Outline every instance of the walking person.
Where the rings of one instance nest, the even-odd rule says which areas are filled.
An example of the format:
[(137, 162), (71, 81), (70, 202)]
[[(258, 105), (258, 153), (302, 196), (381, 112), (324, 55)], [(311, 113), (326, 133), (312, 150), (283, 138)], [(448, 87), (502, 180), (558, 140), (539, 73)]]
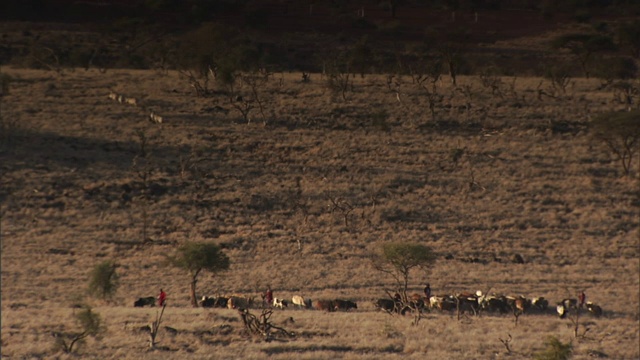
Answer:
[(431, 290), (430, 285), (431, 284), (427, 283), (425, 289), (424, 287), (424, 292), (426, 300), (427, 300), (428, 302), (431, 297)]
[(165, 305), (166, 303), (166, 299), (167, 295), (166, 294), (161, 287), (160, 292), (157, 298), (158, 302), (158, 305), (161, 307)]
[(583, 289), (579, 295), (578, 299), (579, 301), (579, 307), (582, 308), (585, 304), (586, 299), (586, 295)]
[(266, 303), (267, 307), (269, 307), (273, 305), (273, 293), (271, 287), (269, 286), (271, 285), (267, 286), (267, 289), (264, 295), (264, 300)]

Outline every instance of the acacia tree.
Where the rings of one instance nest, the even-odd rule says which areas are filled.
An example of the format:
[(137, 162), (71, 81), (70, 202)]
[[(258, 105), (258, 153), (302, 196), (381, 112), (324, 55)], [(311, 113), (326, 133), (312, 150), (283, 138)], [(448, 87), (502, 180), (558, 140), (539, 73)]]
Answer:
[(179, 247), (174, 256), (167, 256), (169, 263), (174, 266), (188, 271), (190, 276), (190, 299), (193, 307), (197, 307), (196, 292), (197, 277), (203, 270), (207, 270), (215, 274), (215, 273), (229, 269), (230, 263), (229, 258), (223, 253), (218, 245), (211, 243), (200, 243), (188, 242)]
[(598, 116), (591, 122), (590, 127), (593, 137), (597, 140), (603, 142), (622, 164), (625, 174), (629, 174), (633, 157), (640, 149), (640, 110), (633, 110), (635, 111), (611, 112), (605, 113)]
[(574, 55), (582, 70), (586, 78), (590, 78), (590, 63), (594, 54), (601, 52), (613, 51), (617, 49), (611, 37), (599, 34), (590, 34), (578, 33), (560, 36), (553, 40), (552, 45), (555, 49), (567, 49)]
[(112, 298), (117, 290), (119, 277), (116, 272), (117, 263), (107, 260), (95, 266), (90, 274), (89, 289), (90, 294), (96, 297), (104, 300), (108, 300)]
[(410, 273), (413, 269), (426, 269), (434, 263), (436, 256), (430, 247), (421, 244), (411, 243), (394, 242), (385, 244), (372, 256), (373, 267), (377, 270), (388, 274), (393, 277), (401, 291), (402, 300), (407, 303), (407, 290), (409, 281)]

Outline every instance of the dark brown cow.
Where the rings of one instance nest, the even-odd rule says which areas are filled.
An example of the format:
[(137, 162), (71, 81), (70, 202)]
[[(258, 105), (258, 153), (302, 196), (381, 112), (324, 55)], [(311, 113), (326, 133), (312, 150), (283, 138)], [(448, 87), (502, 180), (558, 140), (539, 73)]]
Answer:
[(586, 302), (586, 304), (585, 305), (588, 311), (595, 316), (598, 317), (602, 316), (603, 312), (602, 308), (598, 305), (591, 302)]
[(329, 300), (317, 300), (319, 301), (315, 301), (314, 306), (317, 310), (319, 310), (331, 312), (335, 310), (335, 306), (333, 301)]
[(477, 316), (480, 305), (478, 301), (478, 297), (474, 294), (462, 293), (457, 296), (458, 310), (462, 313), (468, 312)]
[(395, 311), (396, 309), (396, 303), (395, 301), (391, 299), (384, 298), (382, 299), (378, 299), (375, 303), (375, 307), (378, 309), (386, 311), (390, 313)]
[(548, 300), (543, 297), (538, 297), (531, 299), (531, 308), (542, 312), (546, 312), (548, 308), (549, 303)]
[(155, 305), (155, 297), (151, 296), (150, 297), (146, 297), (140, 298), (134, 302), (134, 307), (142, 307), (147, 306), (154, 307)]
[(348, 311), (351, 309), (357, 309), (357, 305), (355, 302), (346, 300), (337, 299), (333, 301), (334, 310), (338, 311), (336, 310)]
[(215, 301), (216, 299), (213, 297), (203, 296), (200, 302), (200, 306), (204, 308), (207, 308), (214, 307)]
[(489, 296), (484, 298), (481, 304), (481, 309), (486, 311), (493, 312), (498, 312), (504, 314), (509, 312), (509, 306), (504, 296)]

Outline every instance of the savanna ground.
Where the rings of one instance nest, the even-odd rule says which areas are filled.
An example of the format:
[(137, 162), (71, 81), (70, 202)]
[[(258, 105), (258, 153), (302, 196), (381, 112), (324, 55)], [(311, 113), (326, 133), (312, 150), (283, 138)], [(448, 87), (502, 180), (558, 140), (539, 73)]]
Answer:
[[(248, 124), (223, 92), (196, 98), (187, 81), (174, 72), (121, 70), (48, 72), (4, 67), (2, 71), (12, 77), (9, 94), (2, 98), (2, 305), (2, 358), (76, 358), (53, 350), (52, 331), (74, 331), (74, 304), (89, 302), (107, 325), (102, 340), (89, 339), (78, 352), (82, 358), (182, 358), (367, 359), (371, 358), (526, 359), (542, 349), (547, 335), (574, 344), (574, 359), (591, 358), (591, 354), (604, 354), (613, 359), (640, 359), (638, 160), (627, 177), (609, 151), (590, 137), (587, 124), (595, 113), (624, 108), (598, 80), (572, 79), (564, 94), (538, 97), (539, 84), (551, 94), (551, 83), (539, 78), (501, 78), (500, 93), (495, 95), (476, 78), (459, 77), (456, 92), (446, 77), (436, 85), (442, 97), (431, 114), (426, 94), (407, 77), (399, 79), (399, 100), (382, 75), (355, 77), (345, 99), (329, 90), (319, 74), (304, 84), (299, 73), (276, 73), (260, 91), (265, 117), (255, 108)], [(552, 304), (585, 288), (588, 300), (603, 305), (604, 317), (583, 316), (577, 340), (570, 321), (558, 319), (553, 313), (521, 315), (517, 327), (511, 314), (458, 318), (452, 313), (431, 312), (415, 326), (412, 317), (392, 316), (374, 309), (372, 302), (396, 287), (392, 279), (372, 269), (368, 256), (382, 244), (393, 241), (417, 242), (432, 247), (439, 256), (427, 272), (412, 272), (410, 292), (419, 292), (428, 281), (436, 294), (479, 290), (548, 298)], [(299, 335), (285, 341), (265, 342), (247, 335), (236, 310), (190, 308), (187, 273), (166, 265), (163, 259), (185, 241), (210, 241), (220, 244), (231, 260), (231, 270), (214, 276), (203, 272), (198, 281), (198, 295), (239, 293), (257, 297), (270, 283), (276, 297), (289, 298), (296, 293), (312, 299), (345, 298), (359, 302), (357, 312), (327, 313), (311, 310), (277, 310), (271, 320)], [(85, 298), (90, 269), (106, 259), (119, 263), (120, 287), (110, 303)], [(177, 329), (177, 335), (160, 329), (158, 350), (148, 351), (147, 335), (134, 330), (155, 320), (157, 308), (132, 308), (137, 297), (156, 295), (161, 286), (170, 296), (162, 324)], [(107, 98), (110, 90), (140, 99), (139, 107), (121, 104)], [(162, 125), (147, 121), (150, 110), (164, 117)], [(140, 198), (145, 173), (150, 199)], [(511, 262), (516, 253), (524, 257), (525, 265)], [(510, 351), (499, 341), (511, 335)], [(144, 213), (148, 219), (146, 242), (143, 238)]]

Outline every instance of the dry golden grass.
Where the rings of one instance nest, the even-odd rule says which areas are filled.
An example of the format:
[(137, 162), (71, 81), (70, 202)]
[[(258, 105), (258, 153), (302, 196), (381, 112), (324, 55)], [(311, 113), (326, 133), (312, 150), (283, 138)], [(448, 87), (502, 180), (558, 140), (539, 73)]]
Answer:
[[(495, 96), (475, 78), (459, 77), (457, 85), (471, 88), (471, 109), (465, 107), (467, 99), (444, 79), (438, 86), (443, 98), (432, 120), (425, 95), (408, 77), (401, 80), (399, 102), (383, 76), (357, 77), (346, 101), (328, 91), (317, 73), (309, 84), (300, 82), (300, 74), (277, 74), (262, 93), (270, 119), (265, 127), (256, 110), (251, 124), (246, 124), (221, 93), (198, 99), (176, 72), (162, 75), (152, 71), (66, 71), (62, 76), (48, 72), (4, 68), (14, 79), (2, 103), (2, 119), (11, 130), (2, 146), (2, 356), (9, 358), (71, 357), (53, 352), (50, 331), (73, 330), (72, 305), (84, 300), (90, 269), (107, 258), (117, 261), (121, 284), (113, 304), (90, 301), (108, 328), (102, 341), (89, 340), (79, 351), (83, 358), (290, 358), (315, 359), (421, 358), (508, 359), (531, 358), (550, 334), (575, 345), (575, 359), (589, 358), (589, 351), (601, 351), (613, 359), (639, 359), (639, 185), (638, 161), (627, 178), (614, 158), (590, 138), (585, 126), (591, 114), (620, 108), (610, 90), (598, 90), (598, 80), (574, 79), (563, 96), (538, 99), (537, 89), (541, 79), (517, 78), (512, 92), (508, 91), (513, 79), (503, 79), (504, 97)], [(419, 242), (433, 247), (441, 256), (427, 274), (413, 274), (412, 291), (419, 292), (427, 280), (436, 294), (478, 290), (546, 297), (553, 303), (586, 288), (588, 299), (604, 306), (604, 318), (582, 318), (589, 330), (584, 338), (574, 339), (570, 323), (551, 314), (524, 314), (516, 327), (512, 316), (485, 315), (458, 321), (454, 315), (433, 312), (414, 327), (410, 319), (376, 312), (371, 303), (393, 287), (392, 280), (374, 271), (366, 257), (381, 243), (398, 240)], [(164, 256), (186, 240), (220, 242), (231, 259), (231, 271), (215, 276), (204, 272), (198, 283), (198, 294), (242, 293), (255, 296), (270, 283), (276, 297), (347, 298), (358, 302), (359, 310), (350, 314), (286, 309), (275, 313), (272, 320), (280, 325), (291, 316), (295, 322), (285, 326), (299, 335), (290, 341), (265, 343), (245, 336), (236, 311), (189, 308), (187, 274), (163, 264)], [(154, 295), (162, 286), (170, 297), (163, 324), (179, 330), (176, 335), (160, 330), (160, 350), (148, 352), (145, 335), (134, 330), (153, 321), (157, 310), (131, 307), (137, 297)], [(140, 131), (147, 137), (155, 192), (147, 206), (134, 196), (140, 179), (131, 162), (139, 151)], [(120, 104), (106, 98), (111, 90), (140, 99), (139, 107)], [(354, 207), (345, 224), (342, 212), (332, 210), (332, 200), (345, 202)], [(148, 211), (150, 242), (142, 243), (142, 210)], [(166, 119), (160, 126), (147, 121), (150, 110)], [(510, 355), (500, 340), (512, 335)], [(522, 254), (526, 264), (511, 263), (514, 254)]]

